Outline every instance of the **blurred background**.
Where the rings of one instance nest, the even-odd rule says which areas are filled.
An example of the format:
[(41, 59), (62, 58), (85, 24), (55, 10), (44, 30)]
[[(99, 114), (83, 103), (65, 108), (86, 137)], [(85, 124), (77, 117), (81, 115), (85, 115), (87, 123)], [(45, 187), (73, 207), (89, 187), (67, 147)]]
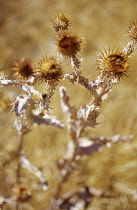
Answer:
[[(101, 50), (111, 48), (121, 49), (126, 45), (129, 40), (128, 33), (128, 26), (135, 20), (137, 20), (137, 0), (80, 0), (59, 0), (39, 0), (9, 0), (11, 1), (0, 0), (0, 71), (4, 71), (11, 79), (13, 75), (12, 69), (15, 61), (23, 57), (31, 59), (36, 63), (45, 55), (56, 55), (55, 39), (55, 35), (51, 27), (51, 19), (60, 12), (66, 12), (70, 17), (72, 24), (70, 29), (74, 34), (85, 37), (86, 43), (82, 53), (79, 56), (83, 58), (82, 69), (84, 76), (90, 76), (90, 82), (98, 75), (96, 61)], [(76, 190), (83, 186), (87, 186), (106, 191), (111, 191), (115, 198), (95, 198), (87, 209), (96, 210), (137, 210), (137, 104), (137, 95), (136, 91), (137, 87), (137, 51), (131, 57), (131, 67), (127, 77), (123, 79), (114, 87), (107, 100), (102, 106), (98, 120), (98, 125), (93, 129), (89, 129), (85, 135), (93, 134), (100, 136), (113, 136), (117, 134), (123, 135), (134, 135), (132, 142), (114, 145), (109, 149), (105, 149), (100, 153), (95, 153), (91, 156), (83, 156), (78, 167), (71, 175), (68, 181), (63, 188), (62, 195), (67, 192), (71, 192)], [(69, 139), (66, 129), (62, 130), (52, 127), (41, 126), (33, 127), (31, 132), (25, 136), (24, 144), (24, 148), (27, 158), (36, 166), (41, 169), (51, 188), (45, 192), (41, 191), (37, 186), (35, 180), (29, 172), (24, 172), (27, 187), (31, 189), (32, 193), (32, 198), (29, 202), (24, 204), (23, 209), (39, 209), (43, 210), (48, 209), (56, 189), (56, 183), (58, 183), (59, 173), (56, 164), (59, 158), (64, 157)], [(15, 114), (10, 111), (11, 107), (10, 105), (15, 99), (18, 94), (23, 92), (18, 87), (8, 87), (0, 90), (0, 167), (0, 196), (8, 197), (12, 195), (15, 181), (16, 160), (12, 160), (12, 154), (18, 149), (18, 133), (13, 129), (13, 125), (15, 118)], [(73, 86), (67, 82), (62, 81), (57, 88), (57, 90), (51, 101), (52, 114), (56, 115), (58, 119), (64, 121), (64, 116), (61, 109), (58, 91), (59, 86), (63, 84), (67, 88), (71, 104), (77, 107), (83, 106), (90, 102), (91, 98), (88, 92), (78, 84)], [(66, 73), (70, 73), (72, 70), (68, 59), (64, 59), (63, 68)], [(41, 90), (44, 86), (39, 87), (35, 87)], [(4, 208), (10, 209), (11, 207), (5, 207)], [(8, 160), (8, 164), (4, 163)]]

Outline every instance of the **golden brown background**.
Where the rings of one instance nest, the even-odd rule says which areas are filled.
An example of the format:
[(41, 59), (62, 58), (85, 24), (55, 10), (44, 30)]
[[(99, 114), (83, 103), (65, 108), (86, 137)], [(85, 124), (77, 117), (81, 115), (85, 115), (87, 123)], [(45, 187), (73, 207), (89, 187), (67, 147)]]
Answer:
[[(80, 56), (83, 57), (82, 67), (84, 76), (90, 76), (90, 81), (98, 75), (96, 61), (98, 55), (103, 48), (123, 48), (129, 40), (128, 33), (128, 28), (130, 23), (137, 19), (137, 0), (131, 0), (49, 0), (8, 0), (0, 0), (0, 70), (4, 70), (11, 78), (13, 74), (11, 70), (14, 62), (21, 57), (30, 58), (36, 62), (44, 55), (56, 55), (55, 39), (55, 35), (51, 28), (51, 18), (60, 12), (65, 12), (69, 14), (72, 23), (71, 30), (78, 35), (85, 37), (86, 42), (85, 47)], [(134, 134), (133, 140), (129, 143), (123, 143), (115, 145), (109, 149), (105, 149), (100, 153), (95, 153), (91, 156), (83, 157), (79, 165), (78, 169), (74, 171), (69, 180), (64, 186), (62, 194), (71, 191), (76, 190), (85, 185), (106, 191), (111, 190), (115, 198), (95, 198), (88, 209), (95, 210), (137, 210), (137, 107), (137, 58), (137, 51), (132, 56), (132, 66), (127, 77), (114, 87), (107, 101), (102, 105), (101, 112), (98, 119), (98, 124), (95, 129), (87, 130), (87, 134), (110, 136), (118, 134), (123, 135), (129, 135)], [(44, 175), (48, 181), (50, 186), (49, 190), (45, 192), (41, 191), (36, 185), (32, 175), (28, 172), (24, 172), (26, 177), (26, 185), (32, 189), (32, 198), (29, 203), (24, 204), (23, 210), (37, 209), (44, 210), (48, 208), (55, 190), (59, 174), (56, 165), (57, 160), (65, 155), (69, 138), (65, 129), (63, 131), (53, 127), (41, 126), (34, 127), (30, 133), (25, 136), (24, 149), (27, 157), (33, 164), (42, 170)], [(12, 187), (14, 187), (15, 179), (16, 161), (12, 161), (7, 166), (3, 167), (3, 162), (10, 157), (9, 155), (12, 151), (16, 151), (18, 143), (18, 137), (17, 133), (13, 128), (13, 123), (15, 118), (15, 114), (1, 108), (0, 119), (0, 157), (1, 161), (0, 166), (0, 196), (8, 197), (13, 194)], [(90, 101), (90, 96), (84, 88), (79, 85), (72, 86), (67, 82), (60, 82), (67, 87), (71, 104), (79, 107), (86, 104)], [(58, 119), (63, 121), (64, 117), (61, 111), (58, 90), (52, 99), (52, 114), (57, 115)], [(23, 92), (15, 87), (2, 88), (10, 94), (14, 102), (16, 95)], [(71, 72), (71, 68), (67, 59), (63, 63), (65, 73)]]

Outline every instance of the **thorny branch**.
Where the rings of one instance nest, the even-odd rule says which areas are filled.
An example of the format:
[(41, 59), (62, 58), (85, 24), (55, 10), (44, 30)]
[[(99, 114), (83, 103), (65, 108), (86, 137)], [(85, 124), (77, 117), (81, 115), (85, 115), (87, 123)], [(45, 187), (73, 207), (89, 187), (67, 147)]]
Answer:
[[(78, 83), (85, 87), (90, 93), (94, 98), (93, 102), (89, 105), (82, 109), (76, 109), (75, 107), (71, 107), (69, 103), (69, 98), (66, 93), (66, 89), (63, 87), (60, 88), (60, 93), (62, 109), (65, 114), (67, 118), (66, 123), (70, 136), (74, 145), (72, 151), (71, 156), (67, 159), (62, 160), (62, 166), (59, 165), (60, 170), (62, 171), (60, 176), (61, 176), (53, 202), (51, 206), (55, 206), (58, 204), (54, 201), (58, 199), (63, 186), (63, 184), (71, 173), (76, 167), (78, 161), (82, 155), (91, 155), (93, 152), (98, 151), (105, 146), (110, 147), (114, 143), (122, 141), (126, 141), (130, 140), (133, 136), (121, 137), (119, 135), (112, 137), (108, 138), (104, 137), (94, 137), (92, 134), (88, 140), (87, 138), (86, 143), (84, 138), (84, 146), (80, 146), (82, 140), (81, 136), (85, 129), (85, 127), (94, 127), (96, 124), (96, 119), (99, 114), (98, 110), (102, 102), (104, 102), (108, 96), (108, 94), (111, 90), (114, 83), (115, 85), (120, 79), (105, 75), (103, 71), (93, 82), (89, 83), (88, 78), (85, 78), (82, 74), (80, 67), (82, 60), (77, 57), (79, 56), (71, 56), (71, 65), (74, 70), (71, 74), (65, 74), (64, 79), (66, 79), (73, 83)], [(129, 56), (137, 48), (133, 46), (136, 44), (136, 41), (132, 41), (127, 44), (126, 48), (124, 48), (122, 52), (126, 52)], [(87, 122), (84, 125), (83, 121)], [(88, 115), (87, 112), (87, 108), (88, 106)], [(86, 145), (87, 143), (88, 141), (88, 145)], [(90, 120), (89, 118), (90, 115)]]
[[(95, 125), (97, 121), (93, 121), (97, 118), (98, 114), (97, 111), (96, 111), (90, 107), (88, 111), (88, 114), (86, 114), (86, 109), (87, 107), (84, 108), (79, 110), (74, 107), (71, 107), (69, 103), (69, 97), (67, 96), (66, 89), (63, 87), (60, 88), (60, 93), (62, 108), (66, 116), (66, 124), (68, 128), (68, 133), (69, 133), (72, 140), (71, 144), (71, 148), (69, 147), (70, 143), (68, 145), (68, 149), (69, 155), (67, 156), (63, 159), (59, 160), (58, 166), (60, 170), (60, 177), (52, 203), (50, 209), (54, 209), (59, 208), (60, 199), (63, 203), (62, 199), (64, 198), (60, 198), (60, 195), (65, 182), (68, 180), (69, 176), (72, 172), (74, 170), (77, 168), (78, 162), (83, 155), (92, 155), (94, 152), (99, 151), (104, 147), (109, 147), (113, 144), (118, 143), (122, 141), (128, 141), (134, 136), (121, 137), (118, 135), (108, 138), (101, 136), (103, 137), (96, 137), (92, 135), (91, 135), (87, 138), (82, 138), (82, 134), (84, 130), (87, 126), (91, 127)], [(79, 115), (79, 114), (81, 110), (85, 113), (84, 115)], [(89, 115), (95, 117), (88, 119)], [(86, 124), (83, 123), (83, 119), (85, 120)], [(90, 123), (87, 123), (89, 119)], [(96, 115), (92, 113), (94, 113), (95, 111)]]
[[(114, 84), (118, 83), (119, 79), (107, 75), (102, 72), (100, 74), (94, 81), (90, 82), (89, 83), (89, 78), (84, 77), (82, 74), (81, 68), (80, 68), (82, 60), (78, 56), (75, 56), (71, 57), (71, 65), (74, 70), (71, 74), (66, 74), (64, 75), (64, 79), (68, 80), (73, 83), (73, 84), (78, 83), (85, 87), (90, 93), (94, 98), (93, 104), (96, 104), (96, 106), (100, 106), (100, 103), (105, 101), (104, 100), (103, 96), (107, 96), (105, 98), (106, 100), (108, 96), (107, 94), (111, 91), (113, 84)], [(129, 56), (132, 53), (137, 49), (137, 46), (135, 46), (137, 42), (136, 40), (132, 40), (132, 41), (127, 43), (127, 46), (120, 52), (123, 52)]]

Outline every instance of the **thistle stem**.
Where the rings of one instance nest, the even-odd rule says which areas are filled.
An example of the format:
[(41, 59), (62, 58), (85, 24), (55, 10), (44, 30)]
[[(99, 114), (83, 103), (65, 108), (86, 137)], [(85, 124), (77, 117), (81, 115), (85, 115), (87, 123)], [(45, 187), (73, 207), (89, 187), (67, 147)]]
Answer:
[[(17, 183), (18, 187), (21, 183), (21, 169), (22, 167), (20, 159), (21, 156), (23, 151), (23, 144), (24, 136), (23, 132), (20, 136), (19, 140), (18, 153), (18, 160), (16, 173)], [(16, 201), (16, 210), (22, 210), (22, 205), (18, 199)]]

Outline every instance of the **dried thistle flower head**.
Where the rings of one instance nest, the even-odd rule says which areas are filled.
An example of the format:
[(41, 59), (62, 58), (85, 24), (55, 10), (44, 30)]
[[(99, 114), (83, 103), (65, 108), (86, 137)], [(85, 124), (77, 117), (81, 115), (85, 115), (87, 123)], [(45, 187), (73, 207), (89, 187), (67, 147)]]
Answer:
[(130, 25), (129, 30), (129, 36), (135, 41), (137, 41), (137, 22), (135, 21)]
[(13, 76), (16, 76), (22, 79), (28, 79), (33, 76), (34, 76), (34, 66), (31, 60), (23, 58), (18, 62), (16, 62), (14, 67), (13, 70), (16, 71), (15, 75)]
[(17, 191), (17, 199), (21, 201), (22, 202), (26, 202), (31, 198), (31, 194), (29, 190), (27, 190), (29, 189), (24, 186), (19, 186), (18, 190)]
[(52, 19), (53, 25), (52, 27), (55, 31), (57, 33), (67, 30), (69, 29), (67, 28), (71, 25), (70, 20), (67, 14), (65, 13), (59, 13), (56, 17)]
[(46, 57), (41, 60), (40, 60), (37, 73), (38, 79), (42, 80), (55, 82), (62, 78), (63, 78), (63, 71), (61, 65), (58, 60), (54, 57), (53, 56), (47, 57), (46, 55)]
[(71, 57), (75, 55), (79, 52), (80, 52), (83, 46), (84, 42), (84, 38), (79, 37), (75, 35), (73, 35), (69, 33), (64, 33), (57, 38), (57, 42), (56, 44), (59, 50), (62, 54), (63, 55)]
[(109, 49), (109, 51), (104, 50), (106, 51), (102, 52), (102, 55), (100, 55), (100, 59), (96, 60), (98, 61), (100, 66), (99, 65), (99, 70), (103, 71), (104, 72), (109, 73), (113, 76), (120, 78), (124, 76), (128, 70), (129, 68), (129, 56), (123, 52), (121, 51), (116, 50), (112, 50), (112, 53)]

